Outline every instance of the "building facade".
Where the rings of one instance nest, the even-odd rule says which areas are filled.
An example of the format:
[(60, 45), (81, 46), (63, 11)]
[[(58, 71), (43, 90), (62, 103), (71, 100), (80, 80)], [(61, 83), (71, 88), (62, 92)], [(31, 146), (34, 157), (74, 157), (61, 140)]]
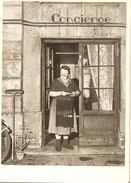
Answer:
[(16, 2), (3, 2), (3, 47), (2, 78), (3, 82), (2, 87), (2, 116), (12, 127), (12, 96), (4, 93), (8, 89), (23, 89), (25, 94), (16, 96), (16, 118), (15, 122), (16, 134), (22, 134), (25, 130), (30, 132), (30, 137), (31, 141), (29, 145), (30, 148), (39, 148), (44, 145), (49, 134), (47, 133), (49, 112), (50, 108), (50, 100), (48, 93), (52, 80), (59, 76), (60, 66), (65, 64), (70, 66), (71, 70), (71, 76), (79, 86), (82, 95), (76, 101), (76, 106), (79, 131), (77, 135), (79, 146), (83, 145), (86, 146), (90, 145), (97, 146), (123, 146), (125, 135), (125, 99), (126, 45), (126, 3), (78, 3), (47, 3), (34, 1), (30, 2)]

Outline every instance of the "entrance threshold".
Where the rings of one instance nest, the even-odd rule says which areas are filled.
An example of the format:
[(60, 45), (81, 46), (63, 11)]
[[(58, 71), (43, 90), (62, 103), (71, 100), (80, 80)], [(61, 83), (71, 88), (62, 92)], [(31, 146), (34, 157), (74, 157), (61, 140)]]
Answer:
[(45, 146), (42, 148), (36, 149), (34, 148), (26, 149), (25, 153), (27, 154), (34, 155), (32, 154), (37, 155), (84, 155), (82, 154), (89, 155), (114, 155), (112, 154), (124, 155), (124, 152), (125, 150), (118, 147), (80, 147), (77, 145), (73, 145), (74, 149), (73, 150), (69, 150), (65, 148), (61, 148), (63, 149), (59, 152), (56, 151), (54, 146)]

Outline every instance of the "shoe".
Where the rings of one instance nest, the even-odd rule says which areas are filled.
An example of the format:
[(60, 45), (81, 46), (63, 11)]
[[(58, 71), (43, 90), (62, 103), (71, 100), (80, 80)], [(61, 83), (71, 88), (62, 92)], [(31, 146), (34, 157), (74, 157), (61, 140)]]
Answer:
[(63, 147), (64, 147), (68, 149), (73, 150), (74, 148), (69, 144), (68, 139), (63, 139)]
[(62, 139), (56, 139), (56, 143), (55, 147), (56, 151), (61, 151), (61, 145), (62, 147), (61, 140)]

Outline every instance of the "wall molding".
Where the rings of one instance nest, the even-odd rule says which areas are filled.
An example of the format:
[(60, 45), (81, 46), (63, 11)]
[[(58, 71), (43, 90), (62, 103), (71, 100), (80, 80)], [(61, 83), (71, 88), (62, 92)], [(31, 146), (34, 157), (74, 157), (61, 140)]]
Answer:
[(39, 27), (119, 27), (126, 28), (126, 24), (122, 23), (59, 23), (43, 22), (34, 22), (25, 20), (17, 19), (4, 19), (3, 22), (3, 24), (7, 24), (5, 25), (9, 24), (13, 25), (14, 24), (18, 24), (26, 26)]

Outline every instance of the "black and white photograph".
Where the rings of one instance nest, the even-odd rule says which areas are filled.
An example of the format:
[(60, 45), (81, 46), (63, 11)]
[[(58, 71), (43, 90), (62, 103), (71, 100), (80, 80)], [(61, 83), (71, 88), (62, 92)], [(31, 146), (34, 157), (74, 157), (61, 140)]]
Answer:
[[(129, 48), (127, 32), (127, 14), (128, 6), (127, 1), (98, 2), (90, 1), (6, 1), (2, 1), (2, 34), (1, 78), (2, 82), (1, 91), (1, 167), (16, 167), (28, 168), (32, 167), (49, 168), (77, 168), (81, 167), (85, 169), (98, 168), (114, 168), (114, 173), (117, 168), (123, 168), (123, 179), (120, 178), (120, 183), (129, 183), (128, 173), (125, 169), (129, 164), (129, 128), (129, 108), (127, 108), (129, 101), (128, 87), (129, 83), (130, 62), (127, 53)], [(65, 171), (64, 176), (68, 177), (70, 175)], [(89, 179), (88, 183), (95, 183)], [(113, 183), (118, 183), (116, 178)], [(84, 174), (85, 178), (88, 175)]]

